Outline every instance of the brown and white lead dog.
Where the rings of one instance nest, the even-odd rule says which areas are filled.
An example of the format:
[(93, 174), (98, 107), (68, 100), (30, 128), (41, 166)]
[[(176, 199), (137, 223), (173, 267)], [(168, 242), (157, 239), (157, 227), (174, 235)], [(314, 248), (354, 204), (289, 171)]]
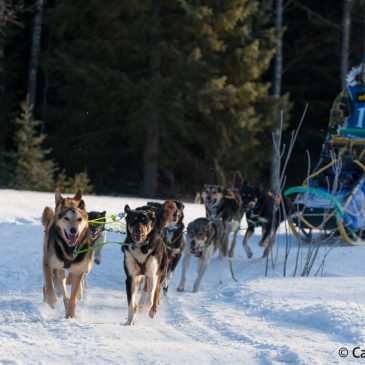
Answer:
[[(63, 198), (57, 188), (55, 195), (55, 211), (49, 207), (45, 208), (42, 215), (42, 223), (45, 229), (43, 260), (44, 284), (43, 290), (44, 294), (44, 299), (53, 309), (57, 300), (56, 296), (63, 296), (66, 318), (75, 318), (77, 297), (81, 291), (80, 287), (84, 274), (90, 272), (92, 265), (92, 251), (90, 251), (74, 256), (74, 250), (88, 248), (91, 243), (88, 230), (88, 217), (82, 197), (81, 189), (79, 189), (73, 198)], [(72, 284), (71, 295), (69, 298), (66, 288), (66, 278), (65, 273), (66, 269), (71, 275)]]

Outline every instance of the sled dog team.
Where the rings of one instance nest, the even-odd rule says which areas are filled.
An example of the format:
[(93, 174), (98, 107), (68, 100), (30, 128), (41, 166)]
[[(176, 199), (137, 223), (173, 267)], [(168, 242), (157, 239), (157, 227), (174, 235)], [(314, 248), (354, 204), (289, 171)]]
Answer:
[[(161, 287), (166, 295), (175, 269), (184, 250), (184, 255), (181, 279), (177, 291), (185, 291), (186, 274), (191, 256), (195, 256), (199, 260), (198, 275), (193, 287), (193, 292), (198, 291), (204, 274), (213, 255), (218, 249), (221, 256), (233, 256), (236, 242), (236, 237), (242, 217), (246, 213), (248, 227), (242, 243), (249, 259), (252, 255), (248, 242), (256, 226), (261, 226), (263, 234), (259, 244), (265, 248), (263, 256), (267, 256), (271, 248), (274, 234), (281, 220), (280, 210), (282, 205), (290, 209), (289, 202), (277, 205), (272, 193), (264, 191), (260, 185), (253, 187), (243, 180), (239, 173), (236, 173), (233, 187), (228, 188), (218, 185), (205, 185), (200, 196), (206, 208), (206, 217), (196, 219), (188, 224), (184, 240), (184, 204), (179, 201), (168, 200), (163, 203), (149, 202), (144, 206), (132, 210), (127, 204), (124, 209), (126, 226), (126, 237), (122, 247), (124, 255), (124, 266), (126, 277), (126, 291), (128, 303), (127, 325), (135, 325), (137, 312), (144, 313), (148, 311), (151, 319), (157, 314)], [(76, 301), (83, 296), (86, 276), (90, 272), (93, 262), (100, 265), (101, 259), (100, 247), (93, 252), (92, 246), (105, 242), (105, 230), (103, 224), (94, 224), (95, 219), (105, 224), (105, 212), (87, 212), (80, 188), (72, 198), (64, 198), (57, 189), (55, 195), (55, 209), (46, 206), (42, 215), (42, 223), (45, 229), (43, 260), (44, 286), (43, 285), (44, 301), (54, 308), (58, 297), (63, 296), (66, 318), (76, 318)], [(69, 297), (65, 284), (71, 284), (71, 292)], [(139, 301), (136, 296), (141, 285), (142, 291)], [(232, 231), (233, 236), (230, 248), (228, 238)]]

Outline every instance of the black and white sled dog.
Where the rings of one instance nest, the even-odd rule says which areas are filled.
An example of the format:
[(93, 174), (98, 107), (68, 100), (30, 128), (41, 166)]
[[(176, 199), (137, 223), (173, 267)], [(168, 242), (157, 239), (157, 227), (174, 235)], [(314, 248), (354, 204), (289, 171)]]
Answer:
[(275, 239), (276, 231), (282, 221), (294, 211), (294, 207), (292, 201), (281, 194), (275, 198), (275, 194), (269, 190), (264, 190), (261, 184), (259, 182), (256, 186), (252, 186), (245, 180), (240, 190), (240, 192), (243, 202), (243, 206), (246, 216), (248, 226), (243, 241), (243, 246), (249, 259), (252, 257), (252, 252), (248, 244), (249, 239), (253, 234), (256, 227), (262, 227), (262, 236), (259, 242), (259, 246), (264, 248), (263, 257), (268, 256), (270, 252)]
[[(174, 201), (176, 205), (175, 211), (173, 212), (172, 221), (165, 229), (164, 236), (164, 242), (166, 246), (169, 260), (168, 263), (166, 279), (164, 280), (163, 287), (164, 295), (166, 295), (168, 291), (169, 285), (173, 277), (176, 268), (179, 262), (183, 252), (185, 248), (184, 235), (183, 237), (185, 225), (183, 221), (184, 219), (184, 204), (180, 201)], [(161, 207), (163, 205), (161, 203), (153, 202), (148, 202), (146, 205), (151, 206)]]
[(199, 218), (188, 224), (187, 230), (186, 245), (184, 255), (181, 279), (180, 283), (177, 289), (180, 292), (185, 290), (186, 278), (189, 264), (192, 255), (198, 258), (199, 262), (198, 271), (198, 275), (193, 287), (193, 292), (198, 292), (201, 282), (214, 253), (217, 249), (221, 250), (222, 237), (224, 236), (224, 223), (219, 219)]
[[(157, 312), (160, 294), (160, 288), (165, 280), (168, 262), (167, 250), (163, 241), (163, 237), (164, 229), (171, 224), (173, 212), (177, 209), (173, 201), (166, 201), (162, 206), (162, 210), (149, 205), (132, 210), (128, 205), (125, 206), (127, 233), (125, 244), (122, 249), (124, 254), (124, 266), (126, 277), (126, 290), (128, 302), (128, 316), (126, 324), (131, 325), (135, 325), (138, 310), (142, 313), (149, 311), (150, 318), (154, 318)], [(139, 301), (137, 304), (137, 292), (143, 278), (146, 282)]]

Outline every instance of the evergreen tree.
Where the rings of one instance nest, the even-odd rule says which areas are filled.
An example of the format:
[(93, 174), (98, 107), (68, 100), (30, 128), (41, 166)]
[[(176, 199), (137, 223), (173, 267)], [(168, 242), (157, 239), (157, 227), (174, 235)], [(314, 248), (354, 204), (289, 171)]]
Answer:
[[(270, 84), (263, 80), (274, 51), (274, 33), (268, 22), (268, 18), (259, 7), (259, 1), (241, 1), (229, 0), (222, 2), (210, 0), (203, 3), (190, 0), (172, 1), (161, 1), (147, 0), (139, 2), (111, 1), (106, 4), (100, 0), (89, 3), (66, 0), (54, 6), (49, 23), (52, 48), (47, 52), (44, 64), (50, 85), (48, 99), (52, 101), (47, 107), (47, 120), (53, 120), (48, 126), (57, 159), (64, 165), (73, 159), (76, 169), (87, 168), (98, 191), (107, 190), (135, 193), (142, 189), (143, 193), (170, 195), (192, 193), (206, 181), (226, 178), (230, 171), (239, 168), (247, 175), (257, 175), (257, 168), (261, 168), (271, 159), (267, 154), (271, 143), (262, 145), (260, 139), (268, 135), (270, 142), (273, 123), (273, 102), (269, 94)], [(67, 145), (58, 137), (68, 135), (72, 130), (72, 135)]]
[[(8, 49), (12, 48), (12, 44), (18, 44), (14, 47), (18, 50), (21, 48), (19, 42), (15, 41), (13, 37), (14, 30), (18, 31), (23, 25), (21, 17), (25, 11), (22, 3), (18, 1), (6, 0), (0, 0), (0, 123), (1, 127), (0, 140), (0, 165), (4, 163), (5, 152), (7, 146), (10, 142), (13, 131), (12, 126), (12, 121), (16, 114), (19, 98), (15, 102), (14, 78), (14, 73), (11, 72), (15, 63), (14, 59), (10, 60)], [(0, 181), (4, 183), (4, 176), (0, 176)]]
[(17, 128), (14, 138), (14, 144), (17, 150), (8, 153), (8, 163), (3, 166), (3, 171), (8, 180), (7, 186), (11, 188), (28, 190), (47, 191), (52, 191), (57, 187), (62, 191), (69, 192), (73, 192), (82, 187), (84, 193), (92, 193), (92, 188), (89, 177), (86, 172), (77, 173), (72, 177), (67, 176), (64, 170), (58, 172), (59, 169), (56, 163), (51, 159), (47, 158), (51, 151), (42, 147), (47, 136), (38, 132), (41, 122), (33, 119), (32, 114), (32, 107), (27, 100), (21, 103), (21, 116), (15, 119), (15, 123)]
[(56, 170), (56, 166), (54, 162), (46, 157), (50, 151), (43, 148), (42, 145), (46, 137), (44, 134), (39, 134), (37, 129), (41, 123), (32, 118), (32, 108), (27, 101), (21, 102), (21, 116), (16, 118), (15, 122), (17, 126), (17, 130), (14, 137), (14, 142), (17, 149), (9, 154), (10, 164), (12, 168), (11, 175), (10, 187), (17, 189), (47, 191), (54, 190), (54, 174)]
[(88, 194), (92, 193), (93, 189), (92, 184), (91, 186), (90, 180), (86, 172), (82, 172), (77, 174), (72, 178), (67, 176), (64, 169), (57, 174), (55, 186), (61, 191), (65, 192), (74, 193), (79, 188), (81, 188), (84, 194)]
[(129, 22), (136, 4), (117, 0), (105, 2), (100, 0), (90, 2), (67, 0), (57, 3), (47, 12), (45, 29), (48, 34), (47, 42), (50, 46), (43, 53), (42, 65), (49, 80), (47, 98), (48, 102), (44, 109), (46, 128), (55, 158), (62, 166), (66, 166), (69, 174), (87, 170), (97, 192), (114, 192), (127, 191), (133, 193), (138, 192), (140, 177), (140, 169), (136, 164), (136, 155), (140, 153), (139, 145), (133, 145), (134, 139), (129, 133), (128, 128), (129, 123), (135, 123), (129, 119), (133, 110), (138, 109), (135, 87), (125, 73), (129, 68), (135, 54), (131, 49), (131, 42), (135, 41), (135, 36), (129, 28)]
[[(269, 67), (274, 51), (275, 42), (274, 31), (269, 22), (270, 18), (259, 6), (259, 1), (239, 1), (231, 0), (223, 2), (211, 1), (199, 2), (187, 0), (181, 2), (186, 12), (187, 36), (186, 44), (189, 55), (189, 67), (193, 72), (189, 75), (188, 110), (193, 110), (195, 144), (198, 145), (205, 161), (197, 166), (196, 173), (203, 172), (202, 181), (220, 175), (223, 170), (226, 175), (237, 168), (244, 172), (245, 176), (259, 178), (268, 175), (268, 163), (271, 158), (271, 133), (275, 119), (274, 115), (285, 100), (273, 101), (269, 94), (270, 83), (266, 82), (264, 76)], [(262, 143), (266, 139), (270, 143)]]

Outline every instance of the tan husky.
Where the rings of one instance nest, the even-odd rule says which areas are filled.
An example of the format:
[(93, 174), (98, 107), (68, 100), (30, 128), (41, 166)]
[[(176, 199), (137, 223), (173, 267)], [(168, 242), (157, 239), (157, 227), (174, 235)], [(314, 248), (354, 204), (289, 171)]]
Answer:
[[(63, 198), (57, 188), (55, 195), (55, 211), (49, 207), (45, 208), (42, 215), (42, 223), (45, 227), (44, 248), (43, 262), (44, 282), (43, 292), (45, 300), (53, 309), (57, 300), (56, 296), (63, 296), (66, 318), (75, 318), (75, 312), (78, 293), (81, 291), (80, 287), (84, 274), (90, 272), (92, 265), (92, 251), (74, 255), (75, 250), (83, 249), (89, 247), (91, 243), (88, 230), (88, 217), (82, 197), (81, 189), (79, 189), (73, 198)], [(72, 274), (72, 280), (71, 295), (69, 298), (66, 288), (66, 281), (65, 270)]]

